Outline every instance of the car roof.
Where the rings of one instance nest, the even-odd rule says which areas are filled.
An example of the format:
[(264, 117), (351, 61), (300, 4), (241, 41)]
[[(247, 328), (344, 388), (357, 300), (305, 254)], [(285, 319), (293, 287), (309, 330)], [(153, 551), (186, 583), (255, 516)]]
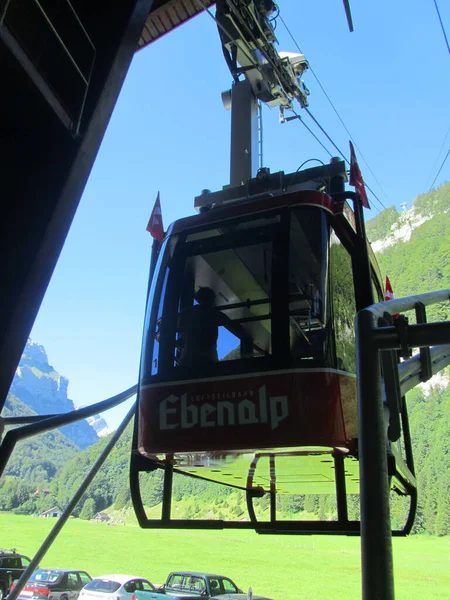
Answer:
[(123, 584), (129, 581), (137, 579), (142, 580), (148, 581), (147, 579), (141, 576), (128, 575), (122, 574), (110, 574), (106, 575), (97, 576), (92, 579), (97, 580), (108, 580), (115, 581), (119, 583)]
[(206, 577), (210, 578), (231, 579), (227, 576), (221, 575), (202, 572), (188, 571), (178, 570), (180, 571), (173, 571), (169, 574), (172, 575), (182, 575), (187, 576)]
[(35, 570), (36, 573), (36, 571), (45, 572), (51, 572), (64, 574), (65, 573), (77, 573), (81, 572), (87, 574), (87, 572), (82, 570), (72, 569), (49, 568), (48, 568), (40, 567)]

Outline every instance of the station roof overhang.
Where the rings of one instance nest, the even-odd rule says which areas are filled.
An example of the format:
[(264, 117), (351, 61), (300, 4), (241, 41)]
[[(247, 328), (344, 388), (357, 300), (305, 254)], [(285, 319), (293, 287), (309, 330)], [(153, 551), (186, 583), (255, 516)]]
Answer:
[(209, 8), (216, 3), (212, 0), (154, 0), (151, 11), (148, 16), (139, 40), (137, 51), (147, 46), (161, 37), (200, 13), (203, 12), (204, 8)]

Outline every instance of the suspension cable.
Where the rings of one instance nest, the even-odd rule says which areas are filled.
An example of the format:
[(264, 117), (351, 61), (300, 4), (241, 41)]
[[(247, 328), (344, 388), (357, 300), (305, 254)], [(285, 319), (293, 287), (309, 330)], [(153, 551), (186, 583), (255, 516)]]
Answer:
[(297, 118), (304, 126), (315, 139), (327, 153), (330, 157), (334, 156), (332, 154), (326, 147), (322, 142), (310, 128), (304, 121), (300, 115), (294, 110), (293, 110), (295, 117), (293, 118)]
[(450, 154), (450, 147), (449, 149), (434, 179), (430, 187), (430, 192), (432, 188), (433, 188), (434, 184), (440, 173), (446, 161)]
[(310, 117), (319, 128), (322, 132), (327, 138), (333, 146), (343, 158), (347, 164), (351, 165), (350, 164), (348, 160), (344, 154), (334, 142), (323, 127), (320, 124), (308, 108), (305, 108), (305, 110)]
[(440, 13), (439, 6), (438, 8), (437, 0), (434, 0), (434, 2), (438, 17), (441, 27), (448, 51), (450, 55), (450, 46), (443, 23)]
[[(389, 200), (387, 195), (371, 168), (355, 140), (346, 125), (334, 104), (320, 81), (313, 68), (309, 65), (309, 69), (325, 96), (349, 137), (353, 143), (359, 154), (366, 165), (373, 178), (379, 187), (386, 199)], [(293, 42), (301, 54), (304, 54), (289, 28), (286, 24), (281, 15), (278, 16)]]
[(434, 171), (437, 165), (439, 158), (444, 147), (446, 143), (447, 138), (450, 132), (450, 124), (449, 127), (444, 137), (444, 139), (442, 143), (434, 163), (426, 182), (426, 187), (431, 178)]
[[(349, 161), (344, 154), (334, 142), (323, 127), (320, 124), (317, 120), (307, 108), (305, 108), (306, 111), (323, 133), (336, 149), (342, 157), (347, 164), (350, 165)], [(378, 197), (368, 184), (365, 181), (365, 186), (371, 193), (375, 199), (376, 199), (383, 209), (386, 209), (386, 207), (382, 201)]]

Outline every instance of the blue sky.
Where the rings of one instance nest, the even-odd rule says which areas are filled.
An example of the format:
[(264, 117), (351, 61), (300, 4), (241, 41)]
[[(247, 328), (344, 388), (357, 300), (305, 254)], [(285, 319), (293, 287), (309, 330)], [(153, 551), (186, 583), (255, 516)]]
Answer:
[[(156, 195), (160, 190), (164, 224), (193, 213), (193, 199), (204, 187), (215, 191), (228, 183), (230, 114), (223, 109), (220, 93), (231, 86), (231, 78), (222, 55), (216, 25), (205, 13), (136, 54), (121, 93), (60, 258), (30, 337), (45, 346), (51, 365), (69, 379), (69, 395), (77, 405), (91, 404), (121, 391), (137, 382), (151, 239), (145, 229)], [(374, 180), (360, 156), (359, 161), (365, 179), (386, 207), (410, 201), (428, 189), (438, 169), (433, 167), (450, 123), (450, 59), (432, 0), (352, 1), (355, 32), (349, 33), (341, 0), (318, 0), (308, 2), (278, 0), (282, 16), (335, 105), (383, 189)], [(292, 172), (308, 157), (328, 161), (329, 157), (297, 120), (280, 126), (277, 110), (264, 109), (264, 164), (274, 171)], [(310, 90), (310, 109), (342, 151), (348, 152), (348, 136), (310, 72), (303, 77)], [(280, 20), (277, 26), (279, 50), (297, 51)], [(440, 0), (441, 17), (450, 35), (450, 2)], [(105, 416), (110, 424), (116, 427), (126, 408), (117, 408)], [(450, 179), (450, 159), (443, 169), (435, 185)], [(377, 214), (381, 206), (369, 196), (374, 210), (367, 213), (367, 219)], [(450, 145), (449, 136), (438, 161), (439, 166)], [(331, 150), (330, 145), (304, 115), (305, 119)]]

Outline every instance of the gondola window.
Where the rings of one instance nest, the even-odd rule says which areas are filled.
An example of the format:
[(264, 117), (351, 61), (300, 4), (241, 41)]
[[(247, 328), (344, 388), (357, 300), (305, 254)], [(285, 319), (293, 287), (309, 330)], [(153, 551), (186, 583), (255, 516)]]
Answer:
[(190, 234), (178, 253), (176, 252), (168, 267), (163, 280), (162, 291), (163, 312), (158, 318), (154, 339), (159, 351), (158, 363), (153, 360), (152, 375), (176, 371), (181, 373), (193, 370), (208, 374), (220, 370), (223, 363), (255, 359), (272, 355), (272, 328), (271, 303), (272, 283), (273, 227), (251, 228), (251, 233), (237, 229), (232, 232), (205, 231), (195, 235)]

